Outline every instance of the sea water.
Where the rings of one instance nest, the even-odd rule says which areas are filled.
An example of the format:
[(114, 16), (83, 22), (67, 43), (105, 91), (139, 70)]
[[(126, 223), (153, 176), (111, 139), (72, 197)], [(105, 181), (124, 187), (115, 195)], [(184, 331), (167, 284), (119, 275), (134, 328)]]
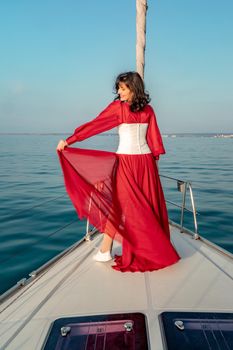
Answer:
[[(0, 156), (0, 189), (1, 193), (0, 208), (0, 294), (29, 273), (84, 236), (87, 222), (78, 220), (76, 213), (66, 193), (59, 161), (56, 151), (56, 146), (59, 140), (68, 136), (56, 134), (2, 134), (0, 140), (1, 151)], [(232, 222), (233, 216), (233, 139), (228, 135), (200, 134), (178, 134), (176, 135), (164, 135), (163, 139), (166, 151), (159, 162), (159, 169), (166, 199), (180, 205), (182, 204), (182, 193), (177, 190), (177, 181), (165, 178), (163, 175), (192, 183), (196, 208), (198, 212), (198, 231), (202, 236), (219, 245), (228, 251), (233, 252)], [(101, 134), (72, 146), (83, 148), (100, 149), (112, 151), (116, 150), (118, 138), (114, 130), (113, 133)], [(173, 221), (180, 222), (180, 208), (167, 203), (169, 216)], [(184, 225), (190, 229), (194, 230), (192, 213), (185, 212)], [(189, 193), (187, 194), (186, 205), (191, 209)]]

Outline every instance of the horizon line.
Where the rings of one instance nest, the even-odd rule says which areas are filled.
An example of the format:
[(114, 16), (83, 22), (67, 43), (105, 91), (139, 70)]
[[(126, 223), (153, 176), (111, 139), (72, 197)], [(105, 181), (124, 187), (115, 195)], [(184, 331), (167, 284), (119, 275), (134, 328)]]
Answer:
[[(0, 132), (0, 135), (72, 135), (72, 133), (64, 132)], [(231, 132), (161, 132), (161, 135), (169, 135), (188, 134), (209, 134), (228, 135), (233, 135), (233, 131)], [(102, 133), (95, 135), (94, 136), (110, 134), (118, 135), (118, 133), (110, 132), (104, 132), (106, 133)]]

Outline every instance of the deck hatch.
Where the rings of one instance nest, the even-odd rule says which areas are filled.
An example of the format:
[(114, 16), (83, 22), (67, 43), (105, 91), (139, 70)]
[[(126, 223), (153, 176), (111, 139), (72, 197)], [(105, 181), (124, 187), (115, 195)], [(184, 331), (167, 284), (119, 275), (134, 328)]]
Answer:
[(71, 350), (75, 349), (84, 350), (131, 350), (148, 349), (147, 335), (145, 317), (142, 313), (128, 313), (126, 314), (121, 314), (101, 315), (78, 317), (62, 318), (55, 320), (52, 324), (43, 348), (45, 350)]
[(198, 312), (164, 312), (159, 315), (164, 344), (166, 350), (216, 350), (229, 350), (233, 349), (233, 313), (220, 313)]

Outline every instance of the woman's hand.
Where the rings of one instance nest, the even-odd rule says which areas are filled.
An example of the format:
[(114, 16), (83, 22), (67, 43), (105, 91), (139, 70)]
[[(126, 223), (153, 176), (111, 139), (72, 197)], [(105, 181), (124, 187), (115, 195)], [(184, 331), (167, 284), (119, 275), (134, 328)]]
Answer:
[(64, 150), (64, 148), (68, 146), (67, 142), (63, 140), (60, 140), (57, 146), (57, 150), (60, 151)]

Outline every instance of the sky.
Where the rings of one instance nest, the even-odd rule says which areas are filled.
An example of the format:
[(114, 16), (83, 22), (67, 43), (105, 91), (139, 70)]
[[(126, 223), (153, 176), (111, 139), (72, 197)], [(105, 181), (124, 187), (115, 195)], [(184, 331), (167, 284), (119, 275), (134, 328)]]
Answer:
[[(15, 132), (64, 133), (72, 133), (77, 126), (96, 117), (114, 98), (113, 88), (115, 79), (119, 73), (136, 69), (135, 47), (136, 39), (136, 11), (135, 0), (43, 0), (37, 1), (23, 0), (0, 1), (0, 132)], [(218, 133), (233, 132), (233, 0), (148, 0), (145, 79), (146, 88), (151, 97), (151, 104), (155, 111), (160, 129), (162, 133), (177, 133), (214, 132)]]

